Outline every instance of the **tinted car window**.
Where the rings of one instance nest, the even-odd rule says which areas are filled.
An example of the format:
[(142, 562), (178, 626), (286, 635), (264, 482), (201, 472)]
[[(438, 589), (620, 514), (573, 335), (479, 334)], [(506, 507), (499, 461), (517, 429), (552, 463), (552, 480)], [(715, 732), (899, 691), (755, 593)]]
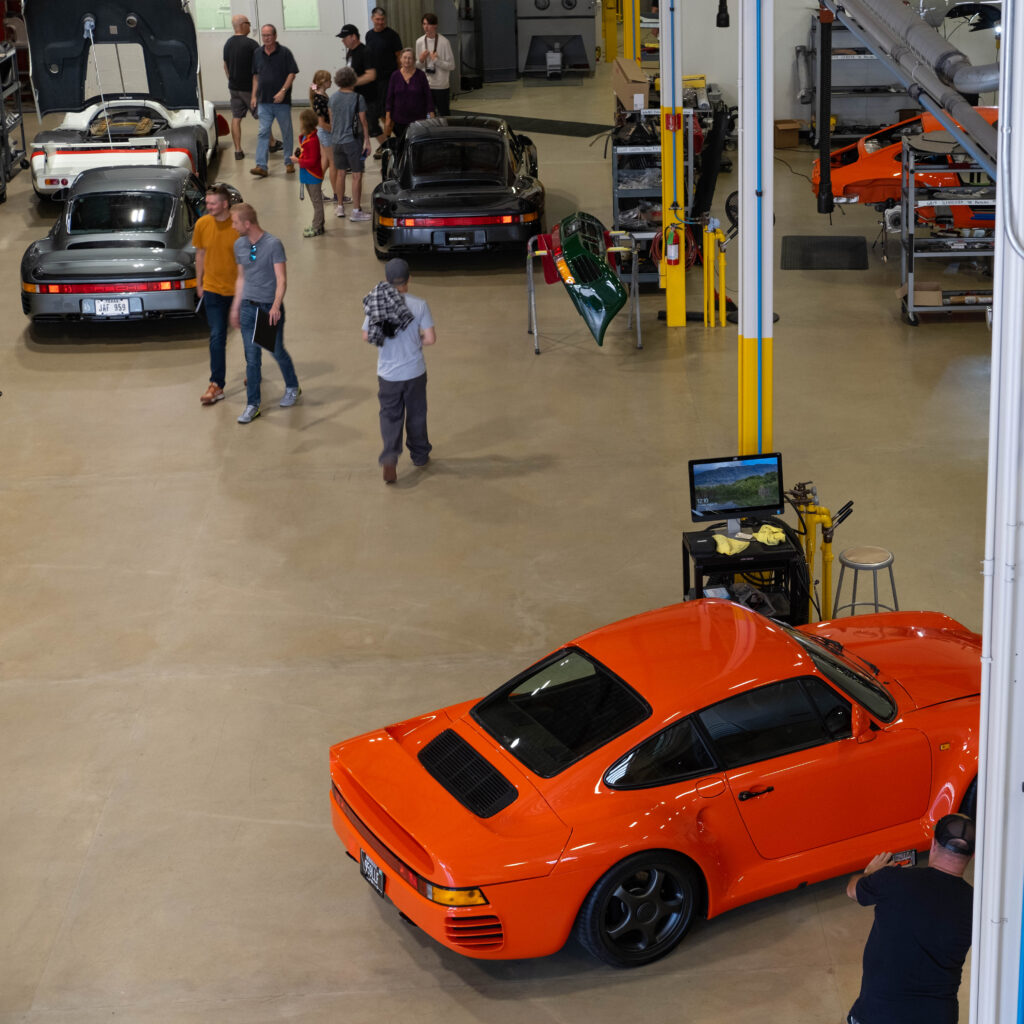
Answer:
[(690, 718), (684, 719), (663, 730), (635, 748), (610, 767), (605, 776), (605, 783), (612, 788), (637, 788), (660, 785), (707, 773), (715, 768), (715, 763)]
[(69, 229), (70, 233), (141, 231), (162, 231), (168, 227), (174, 199), (169, 195), (160, 193), (111, 193), (107, 194), (91, 194), (74, 198), (69, 215)]
[(806, 690), (801, 679), (792, 679), (751, 690), (708, 708), (698, 715), (724, 765), (731, 768), (775, 757), (789, 752), (824, 743), (829, 739), (822, 717)]
[(551, 777), (645, 719), (650, 713), (650, 707), (635, 691), (605, 668), (576, 649), (568, 649), (508, 684), (476, 705), (471, 714), (479, 723), (530, 770), (543, 777)]
[(411, 173), (415, 178), (474, 179), (482, 178), (504, 183), (508, 174), (508, 159), (504, 143), (499, 139), (474, 139), (462, 140), (438, 139), (419, 142), (412, 146), (409, 157)]

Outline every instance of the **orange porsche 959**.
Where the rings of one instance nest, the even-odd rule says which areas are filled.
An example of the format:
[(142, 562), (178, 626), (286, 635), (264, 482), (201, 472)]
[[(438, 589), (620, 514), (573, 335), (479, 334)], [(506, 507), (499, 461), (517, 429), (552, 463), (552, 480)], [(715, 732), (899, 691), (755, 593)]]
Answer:
[(713, 917), (742, 904), (860, 868), (879, 850), (926, 850), (934, 821), (952, 810), (973, 810), (978, 750), (980, 637), (943, 614), (923, 612), (881, 613), (791, 628), (728, 601), (700, 600), (642, 614), (588, 633), (546, 657), (483, 699), (450, 706), (340, 743), (330, 750), (333, 826), (371, 888), (442, 945), (471, 957), (494, 959), (533, 957), (554, 953), (574, 934), (589, 953), (617, 967), (645, 965), (673, 950), (699, 916)]

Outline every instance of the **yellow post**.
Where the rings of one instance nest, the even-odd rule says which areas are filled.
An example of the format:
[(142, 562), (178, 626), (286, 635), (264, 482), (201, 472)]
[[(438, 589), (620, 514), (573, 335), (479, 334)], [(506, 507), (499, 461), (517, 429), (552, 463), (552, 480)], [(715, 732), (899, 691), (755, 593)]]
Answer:
[(638, 64), (640, 59), (639, 48), (639, 20), (640, 14), (637, 0), (623, 0), (623, 56), (635, 60)]
[(705, 326), (714, 326), (714, 308), (713, 301), (714, 287), (712, 250), (711, 246), (712, 234), (709, 228), (705, 223), (702, 233), (703, 306)]
[[(679, 230), (680, 258), (677, 265), (670, 266), (665, 263), (665, 245), (662, 257), (662, 276), (666, 293), (666, 325), (670, 327), (686, 327), (685, 248), (685, 210), (686, 206), (685, 181), (685, 135), (683, 129), (683, 108), (662, 106), (661, 112), (662, 186), (662, 215), (663, 231), (674, 225)], [(675, 125), (675, 130), (669, 130), (669, 124)]]
[(773, 451), (773, 375), (772, 371), (773, 359), (772, 337), (762, 337), (759, 345), (757, 337), (746, 337), (739, 335), (738, 340), (739, 365), (738, 380), (738, 432), (740, 454)]
[(603, 0), (602, 9), (603, 56), (606, 63), (612, 62), (618, 54), (618, 33), (617, 28), (618, 16), (616, 0)]
[(724, 246), (726, 239), (724, 234), (719, 228), (716, 232), (716, 241), (718, 245), (718, 283), (719, 315), (720, 325), (724, 327), (726, 323), (726, 288), (725, 284), (726, 278), (726, 258)]

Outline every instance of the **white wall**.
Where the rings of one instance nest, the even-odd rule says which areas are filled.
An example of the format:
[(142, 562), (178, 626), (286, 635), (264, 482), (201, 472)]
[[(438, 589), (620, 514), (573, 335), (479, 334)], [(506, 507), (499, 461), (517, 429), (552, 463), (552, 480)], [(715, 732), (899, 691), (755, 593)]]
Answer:
[[(252, 21), (254, 38), (259, 41), (259, 24), (269, 22), (277, 26), (281, 43), (291, 49), (301, 70), (292, 97), (300, 103), (315, 70), (322, 67), (332, 72), (344, 63), (344, 46), (335, 36), (345, 22), (356, 24), (364, 37), (369, 24), (368, 12), (377, 0), (319, 0), (320, 31), (285, 31), (281, 0), (236, 0), (233, 13), (246, 13)], [(720, 84), (726, 103), (737, 103), (739, 18), (752, 15), (754, 0), (729, 0), (730, 29), (715, 28), (718, 0), (686, 0), (683, 52), (683, 65), (685, 73), (705, 73), (710, 81)], [(812, 108), (798, 104), (794, 48), (807, 42), (811, 15), (819, 6), (804, 0), (775, 0), (774, 39), (775, 118), (809, 119)], [(222, 47), (230, 33), (230, 28), (219, 32), (199, 31), (199, 50), (206, 96), (218, 103), (227, 103), (227, 89), (222, 63)], [(977, 66), (997, 60), (992, 32), (970, 33), (960, 27), (952, 39)], [(951, 31), (959, 22), (945, 22)]]
[[(322, 68), (332, 73), (344, 64), (345, 47), (336, 34), (345, 23), (356, 24), (364, 38), (369, 24), (368, 10), (376, 3), (367, 4), (366, 0), (318, 0), (320, 31), (285, 30), (281, 0), (234, 0), (231, 13), (246, 14), (252, 23), (252, 37), (259, 43), (259, 26), (264, 23), (274, 24), (278, 31), (278, 41), (292, 51), (300, 70), (293, 91), (293, 103), (304, 102), (314, 70)], [(222, 31), (198, 31), (198, 46), (203, 78), (205, 96), (219, 105), (228, 103), (228, 92), (222, 57), (224, 45), (232, 30), (228, 27)]]
[[(741, 17), (752, 16), (754, 0), (729, 0), (730, 29), (715, 28), (718, 0), (686, 0), (683, 51), (683, 65), (686, 73), (702, 73), (721, 86), (726, 103), (737, 103), (738, 57), (738, 27)], [(795, 46), (807, 44), (811, 15), (818, 10), (818, 4), (800, 0), (774, 0), (774, 58), (775, 118), (809, 119), (812, 108), (800, 104), (796, 98)], [(952, 40), (977, 66), (997, 60), (994, 38), (991, 32), (970, 33), (964, 28), (958, 28)], [(950, 33), (960, 22), (947, 20), (945, 31)]]

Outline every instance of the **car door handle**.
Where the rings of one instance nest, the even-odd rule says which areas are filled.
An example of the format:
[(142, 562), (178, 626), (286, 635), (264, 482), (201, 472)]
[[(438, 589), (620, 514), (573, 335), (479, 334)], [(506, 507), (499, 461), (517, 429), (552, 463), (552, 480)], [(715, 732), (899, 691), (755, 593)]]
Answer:
[(738, 797), (740, 801), (744, 801), (765, 795), (774, 791), (774, 786), (768, 786), (763, 789), (758, 791), (748, 790), (744, 790), (739, 793)]

